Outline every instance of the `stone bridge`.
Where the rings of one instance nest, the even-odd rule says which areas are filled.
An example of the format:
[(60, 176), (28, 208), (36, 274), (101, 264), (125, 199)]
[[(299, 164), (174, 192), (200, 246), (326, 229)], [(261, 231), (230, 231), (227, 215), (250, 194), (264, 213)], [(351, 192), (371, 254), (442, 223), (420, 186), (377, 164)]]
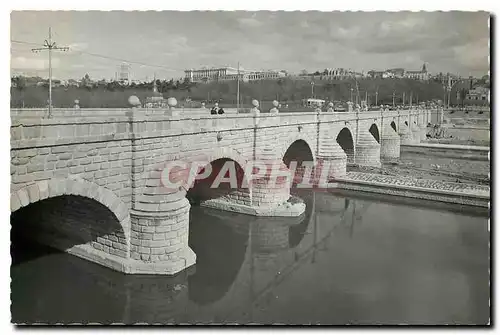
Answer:
[(200, 157), (214, 165), (231, 159), (241, 169), (247, 162), (258, 159), (281, 161), (288, 167), (291, 161), (310, 162), (316, 166), (328, 163), (328, 177), (344, 176), (349, 163), (365, 166), (380, 166), (382, 160), (398, 159), (400, 143), (418, 143), (425, 134), (426, 126), (433, 116), (432, 110), (366, 111), (327, 113), (318, 111), (273, 114), (256, 112), (241, 114), (230, 111), (224, 115), (210, 115), (207, 109), (142, 109), (133, 107), (129, 109), (102, 109), (54, 110), (51, 118), (43, 118), (44, 110), (11, 110), (11, 219), (13, 232), (18, 228), (43, 243), (124, 273), (174, 274), (194, 264), (197, 257), (188, 245), (190, 192), (204, 189), (194, 195), (202, 195), (203, 204), (249, 214), (267, 216), (299, 216), (305, 209), (287, 215), (287, 208), (292, 208), (289, 184), (275, 185), (270, 189), (266, 183), (254, 183), (247, 188), (207, 190), (201, 184), (191, 188), (167, 189), (159, 180), (166, 163), (178, 160), (190, 161)]

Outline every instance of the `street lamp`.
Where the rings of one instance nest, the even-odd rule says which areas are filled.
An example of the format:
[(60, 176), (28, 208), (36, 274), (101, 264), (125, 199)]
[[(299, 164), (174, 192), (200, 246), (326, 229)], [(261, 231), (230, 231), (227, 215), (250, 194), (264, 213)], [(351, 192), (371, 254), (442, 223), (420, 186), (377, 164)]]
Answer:
[(353, 102), (353, 89), (351, 86), (351, 92), (350, 101)]

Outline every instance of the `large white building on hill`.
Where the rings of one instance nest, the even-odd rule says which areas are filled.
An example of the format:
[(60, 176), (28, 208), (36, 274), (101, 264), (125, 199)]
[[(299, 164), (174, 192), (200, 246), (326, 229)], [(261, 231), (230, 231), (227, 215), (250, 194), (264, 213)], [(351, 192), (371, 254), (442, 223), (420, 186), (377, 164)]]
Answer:
[[(184, 71), (186, 77), (192, 82), (206, 82), (219, 81), (236, 80), (238, 75), (238, 69), (236, 68), (225, 66), (226, 67), (212, 68), (190, 69)], [(275, 79), (287, 76), (285, 71), (270, 70), (256, 71), (251, 71), (240, 68), (239, 71), (241, 81), (250, 81), (268, 79)]]

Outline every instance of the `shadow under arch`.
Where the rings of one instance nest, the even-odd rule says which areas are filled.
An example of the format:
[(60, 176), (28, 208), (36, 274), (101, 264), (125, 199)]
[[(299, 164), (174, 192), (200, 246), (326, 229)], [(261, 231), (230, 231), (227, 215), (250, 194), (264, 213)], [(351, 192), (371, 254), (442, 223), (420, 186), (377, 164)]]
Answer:
[(292, 162), (296, 162), (296, 167), (294, 176), (292, 176), (292, 182), (291, 193), (294, 193), (295, 186), (301, 183), (306, 176), (304, 176), (306, 169), (307, 164), (314, 166), (315, 158), (311, 148), (307, 142), (302, 139), (298, 139), (291, 143), (283, 155), (282, 161), (287, 166), (285, 167), (290, 168)]
[(336, 140), (338, 144), (339, 144), (346, 154), (347, 156), (347, 162), (350, 163), (354, 163), (354, 143), (352, 134), (348, 127), (344, 127), (339, 133), (337, 136)]
[(201, 306), (209, 305), (223, 298), (233, 285), (245, 260), (249, 237), (249, 226), (253, 218), (249, 215), (230, 213), (218, 210), (193, 206), (190, 212), (189, 245), (197, 255), (196, 272), (188, 278), (188, 292), (189, 300)]
[[(64, 251), (76, 246), (84, 244), (102, 252), (124, 258), (128, 257), (128, 244), (126, 236), (126, 232), (115, 214), (108, 208), (97, 200), (78, 195), (59, 195), (31, 203), (11, 213), (11, 238), (12, 242), (11, 249), (13, 266), (37, 257), (40, 254), (30, 252), (30, 244), (34, 243), (46, 245), (52, 248)], [(28, 252), (24, 252), (23, 248), (28, 248)]]
[(380, 136), (378, 127), (375, 123), (371, 125), (369, 129), (370, 134), (374, 137), (378, 144), (379, 143), (380, 145)]
[(397, 132), (397, 127), (395, 122), (393, 120), (390, 125), (395, 132)]
[(314, 155), (312, 149), (306, 141), (302, 139), (298, 139), (291, 143), (283, 155), (283, 162), (289, 169), (291, 161), (297, 161), (297, 167), (301, 166), (303, 162), (314, 162)]
[[(200, 170), (198, 176), (203, 175), (208, 167), (211, 171), (210, 175), (204, 178), (196, 179), (192, 187), (187, 190), (186, 197), (192, 205), (199, 205), (202, 201), (227, 197), (232, 193), (237, 192), (247, 195), (248, 201), (250, 201), (249, 189), (242, 187), (244, 180), (244, 171), (242, 166), (236, 161), (230, 158), (218, 158), (209, 163), (210, 167), (207, 165)], [(224, 175), (220, 175), (222, 171), (225, 171)], [(231, 183), (230, 179), (233, 179)]]

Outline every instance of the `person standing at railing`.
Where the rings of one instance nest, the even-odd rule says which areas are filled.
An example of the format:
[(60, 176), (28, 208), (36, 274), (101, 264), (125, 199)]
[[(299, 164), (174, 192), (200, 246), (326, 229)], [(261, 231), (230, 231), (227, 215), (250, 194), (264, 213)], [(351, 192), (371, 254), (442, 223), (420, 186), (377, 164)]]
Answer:
[(273, 102), (273, 108), (269, 110), (270, 114), (278, 114), (279, 112), (278, 105), (279, 107), (279, 102), (275, 100)]
[(215, 103), (214, 107), (211, 110), (211, 115), (224, 114), (224, 111), (221, 107), (220, 109), (218, 103)]
[(327, 112), (332, 113), (334, 112), (334, 105), (331, 101), (328, 105)]

